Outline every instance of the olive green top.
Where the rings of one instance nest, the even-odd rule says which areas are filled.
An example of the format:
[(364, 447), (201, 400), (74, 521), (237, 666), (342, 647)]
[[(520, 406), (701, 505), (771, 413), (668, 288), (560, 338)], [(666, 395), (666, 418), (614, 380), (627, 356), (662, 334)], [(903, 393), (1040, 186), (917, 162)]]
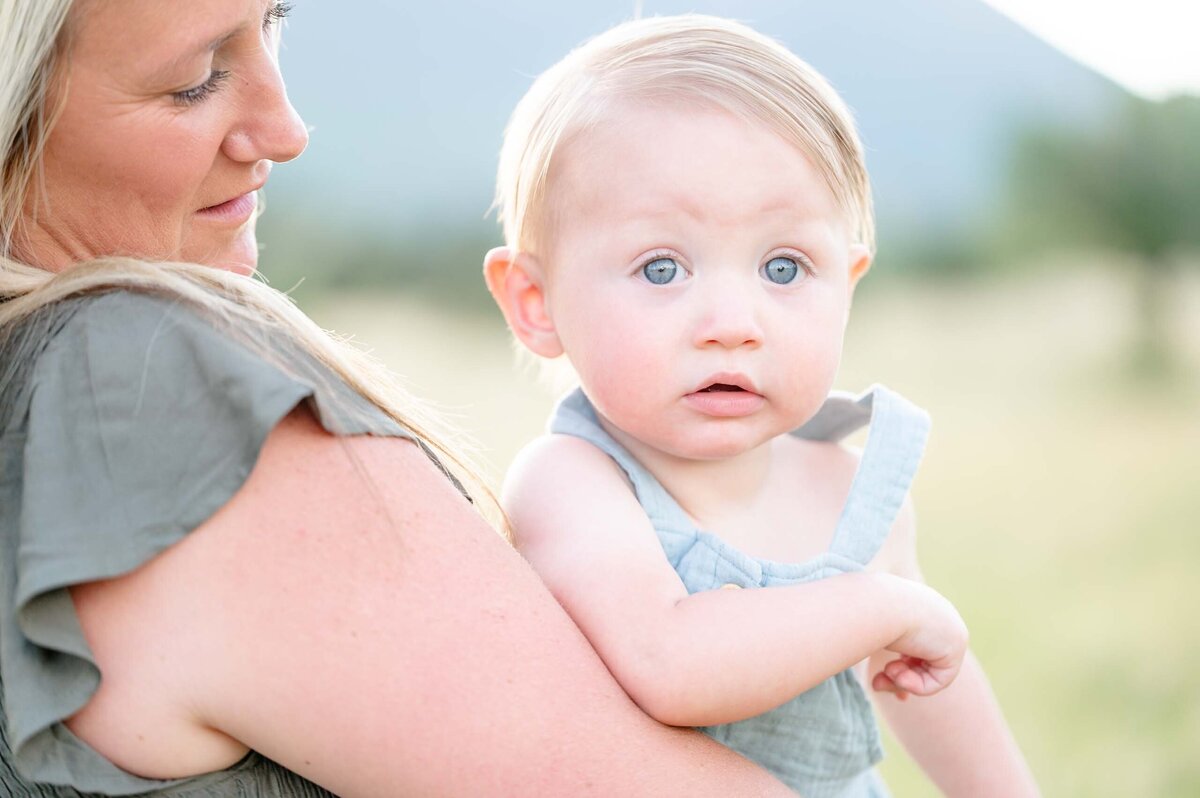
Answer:
[(246, 480), (271, 429), (302, 401), (332, 434), (374, 434), (409, 437), (403, 429), (311, 358), (264, 331), (252, 345), (240, 343), (180, 301), (142, 293), (116, 291), (64, 301), (45, 309), (0, 337), (0, 796), (152, 795), (157, 796), (329, 796), (328, 792), (253, 752), (232, 768), (192, 778), (164, 781), (139, 778), (119, 769), (71, 733), (61, 722), (88, 702), (102, 678), (83, 636), (66, 587), (130, 572), (189, 533), (223, 506)]

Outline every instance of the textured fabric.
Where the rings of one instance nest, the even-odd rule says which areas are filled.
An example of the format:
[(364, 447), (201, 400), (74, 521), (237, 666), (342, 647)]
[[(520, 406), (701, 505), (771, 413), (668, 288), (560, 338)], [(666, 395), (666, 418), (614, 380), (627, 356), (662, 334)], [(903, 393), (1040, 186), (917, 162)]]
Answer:
[(7, 333), (0, 343), (0, 649), (0, 794), (8, 796), (147, 795), (182, 796), (316, 796), (328, 793), (254, 753), (229, 770), (176, 781), (142, 779), (120, 770), (76, 737), (60, 722), (85, 704), (99, 685), (99, 672), (79, 626), (67, 586), (128, 573), (183, 537), (226, 503), (246, 480), (271, 429), (298, 404), (305, 401), (325, 428), (336, 434), (409, 435), (310, 357), (264, 333), (246, 345), (238, 342), (177, 301), (133, 292), (112, 292), (58, 303)]
[[(877, 386), (857, 398), (839, 394), (830, 396), (815, 417), (792, 434), (811, 440), (838, 441), (870, 422), (867, 441), (829, 549), (811, 560), (800, 563), (777, 562), (748, 556), (712, 533), (699, 529), (655, 478), (599, 425), (594, 408), (579, 389), (560, 401), (551, 419), (550, 432), (582, 437), (609, 455), (625, 473), (653, 525), (665, 554), (690, 593), (716, 589), (731, 583), (747, 589), (795, 584), (864, 569), (886, 539), (906, 494), (922, 454), (929, 424), (926, 414), (886, 388)], [(852, 670), (839, 673), (779, 707), (748, 720), (701, 729), (712, 737), (763, 766), (806, 798), (882, 798), (888, 794), (873, 767), (882, 757), (879, 734), (870, 703)]]

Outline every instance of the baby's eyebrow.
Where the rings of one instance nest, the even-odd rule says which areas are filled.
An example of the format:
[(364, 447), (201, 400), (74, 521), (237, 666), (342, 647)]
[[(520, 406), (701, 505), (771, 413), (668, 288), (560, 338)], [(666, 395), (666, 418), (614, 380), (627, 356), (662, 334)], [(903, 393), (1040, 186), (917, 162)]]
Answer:
[(756, 213), (762, 214), (766, 214), (785, 211), (794, 211), (798, 208), (802, 211), (802, 215), (806, 217), (814, 215), (814, 210), (805, 203), (798, 202), (796, 197), (780, 197), (768, 201), (756, 209)]
[[(711, 209), (706, 209), (703, 205), (689, 201), (686, 197), (669, 196), (658, 202), (622, 204), (617, 212), (617, 218), (625, 222), (650, 219), (675, 217), (683, 215), (698, 223), (710, 223), (714, 221)], [(786, 214), (794, 223), (803, 224), (826, 220), (830, 213), (799, 196), (770, 198), (756, 207), (738, 208), (735, 216), (751, 219), (767, 216)], [(718, 221), (726, 221), (728, 217), (722, 216)]]

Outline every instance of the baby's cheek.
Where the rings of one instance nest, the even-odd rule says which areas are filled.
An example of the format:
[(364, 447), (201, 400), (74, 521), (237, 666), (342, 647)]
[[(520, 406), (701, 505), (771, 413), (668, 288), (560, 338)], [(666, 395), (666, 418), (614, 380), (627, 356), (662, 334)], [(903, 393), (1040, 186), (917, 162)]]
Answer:
[(592, 340), (586, 358), (574, 362), (584, 387), (592, 401), (615, 423), (624, 428), (636, 424), (640, 418), (662, 402), (663, 395), (672, 390), (672, 374), (666, 369), (661, 351), (638, 340), (634, 334), (625, 336), (597, 333)]
[(783, 358), (793, 365), (786, 380), (787, 392), (799, 406), (799, 412), (804, 412), (807, 407), (814, 404), (818, 406), (831, 389), (840, 364), (841, 346), (834, 346), (796, 352), (789, 358)]
[(609, 374), (616, 373), (624, 379), (633, 376), (632, 372), (637, 372), (649, 368), (661, 368), (668, 358), (667, 347), (653, 330), (641, 325), (622, 324), (611, 318), (600, 318), (583, 330), (582, 340), (575, 343), (587, 349), (587, 356), (596, 362)]
[(662, 373), (660, 362), (651, 354), (636, 347), (621, 346), (594, 353), (590, 359), (585, 373), (581, 373), (581, 378), (595, 390), (600, 391), (617, 401), (623, 397), (628, 401), (637, 401), (656, 390), (661, 391), (669, 375)]

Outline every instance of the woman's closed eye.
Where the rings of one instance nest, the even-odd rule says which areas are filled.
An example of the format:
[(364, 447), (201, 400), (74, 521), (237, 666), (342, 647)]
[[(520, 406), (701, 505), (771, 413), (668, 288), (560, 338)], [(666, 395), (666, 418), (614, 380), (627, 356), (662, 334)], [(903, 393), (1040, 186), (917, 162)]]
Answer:
[[(171, 96), (177, 105), (186, 107), (198, 104), (207, 99), (218, 91), (231, 74), (229, 70), (213, 69), (205, 81), (198, 85), (178, 92), (173, 92)], [(263, 17), (262, 26), (264, 33), (288, 17), (293, 8), (293, 4), (289, 2), (274, 2), (268, 8)]]
[(213, 69), (205, 81), (195, 87), (172, 93), (172, 97), (177, 105), (184, 106), (195, 105), (202, 102), (218, 91), (230, 75), (229, 70), (223, 70)]
[(675, 258), (666, 256), (656, 256), (641, 267), (640, 273), (645, 280), (656, 285), (665, 285), (682, 281), (689, 276), (687, 270), (677, 262)]

